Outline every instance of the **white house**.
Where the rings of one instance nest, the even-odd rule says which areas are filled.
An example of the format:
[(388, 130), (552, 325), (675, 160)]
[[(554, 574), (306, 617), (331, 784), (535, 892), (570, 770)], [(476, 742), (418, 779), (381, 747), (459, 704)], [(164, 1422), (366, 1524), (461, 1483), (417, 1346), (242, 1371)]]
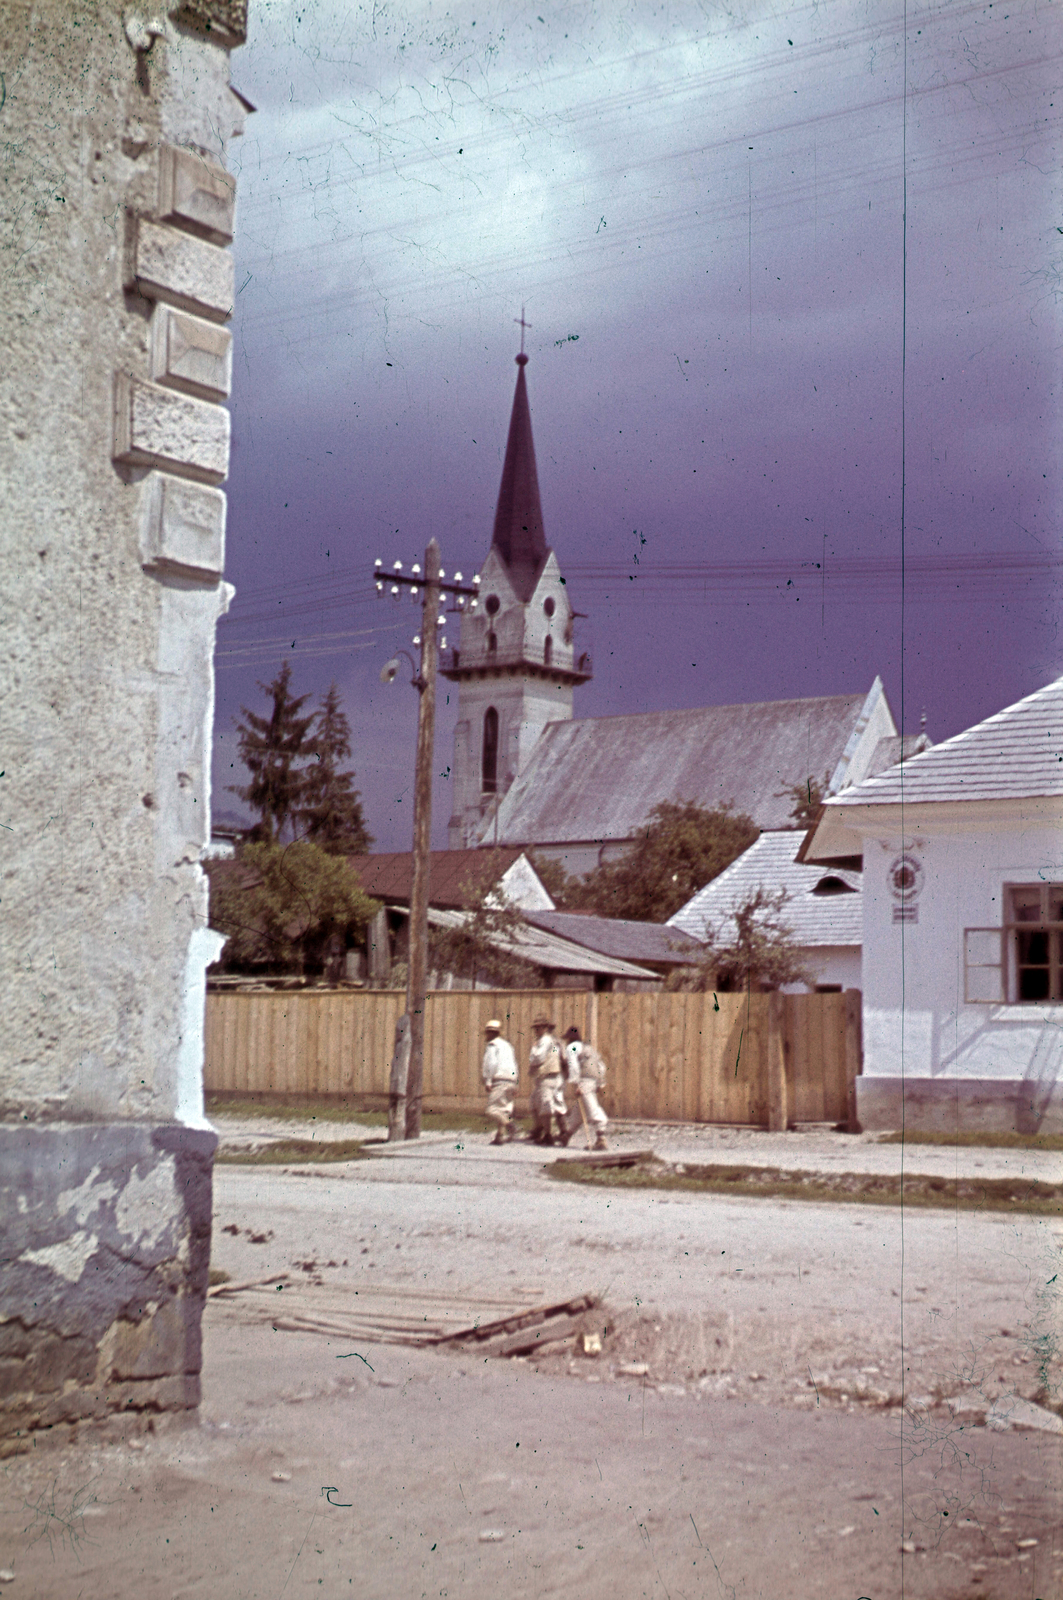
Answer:
[(863, 1075), (857, 1082), (857, 1115), (865, 1128), (947, 1129), (1063, 1132), (1063, 683), (1062, 678), (940, 745), (831, 798), (803, 853), (805, 860), (826, 865), (863, 854)]
[(861, 987), (862, 900), (860, 870), (842, 866), (811, 865), (794, 860), (805, 836), (803, 832), (792, 829), (765, 831), (745, 852), (674, 914), (665, 925), (702, 940), (709, 928), (725, 943), (737, 933), (734, 915), (761, 887), (772, 894), (784, 889), (788, 897), (780, 911), (781, 920), (788, 925), (810, 974), (810, 982), (786, 985), (786, 993), (828, 992)]

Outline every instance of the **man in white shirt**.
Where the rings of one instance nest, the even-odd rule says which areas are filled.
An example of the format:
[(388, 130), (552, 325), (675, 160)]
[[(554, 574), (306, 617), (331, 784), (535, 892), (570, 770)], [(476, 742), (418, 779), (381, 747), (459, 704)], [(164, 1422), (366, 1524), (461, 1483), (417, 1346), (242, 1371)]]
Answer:
[(492, 1018), (485, 1026), (486, 1041), (482, 1067), (483, 1080), (488, 1092), (486, 1115), (496, 1121), (499, 1126), (491, 1144), (500, 1145), (514, 1138), (513, 1110), (518, 1078), (518, 1068), (514, 1051), (511, 1044), (501, 1036), (501, 1021)]
[(566, 1146), (584, 1118), (589, 1128), (594, 1127), (596, 1138), (593, 1148), (601, 1152), (608, 1148), (604, 1136), (608, 1120), (597, 1098), (598, 1092), (604, 1083), (607, 1065), (595, 1048), (581, 1039), (578, 1028), (572, 1026), (566, 1032), (565, 1058), (567, 1081), (576, 1091), (577, 1097), (568, 1113), (561, 1138)]
[(531, 1047), (529, 1061), (533, 1080), (531, 1102), (534, 1117), (533, 1142), (553, 1146), (552, 1116), (556, 1116), (559, 1134), (562, 1141), (566, 1111), (563, 1089), (563, 1069), (560, 1046), (553, 1034), (554, 1022), (544, 1017), (538, 1017), (531, 1023), (536, 1035), (536, 1043)]

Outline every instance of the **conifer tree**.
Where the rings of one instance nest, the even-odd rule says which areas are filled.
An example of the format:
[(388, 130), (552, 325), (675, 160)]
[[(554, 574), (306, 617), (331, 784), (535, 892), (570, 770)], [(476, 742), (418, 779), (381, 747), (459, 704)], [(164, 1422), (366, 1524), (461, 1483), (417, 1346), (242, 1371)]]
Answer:
[(309, 695), (293, 696), (290, 691), (290, 664), (285, 660), (272, 683), (257, 685), (272, 701), (272, 712), (263, 717), (241, 706), (244, 721), (237, 723), (239, 755), (251, 777), (246, 786), (232, 785), (228, 787), (259, 816), (254, 830), (255, 838), (267, 843), (282, 839), (286, 825), (293, 824), (304, 797), (306, 782), (305, 764), (308, 753), (308, 736), (317, 714), (299, 715)]
[(321, 703), (307, 747), (311, 760), (307, 769), (296, 821), (299, 834), (333, 854), (357, 854), (368, 850), (373, 840), (366, 827), (358, 792), (353, 786), (354, 770), (339, 770), (352, 753), (349, 721), (341, 707), (338, 687), (334, 681)]

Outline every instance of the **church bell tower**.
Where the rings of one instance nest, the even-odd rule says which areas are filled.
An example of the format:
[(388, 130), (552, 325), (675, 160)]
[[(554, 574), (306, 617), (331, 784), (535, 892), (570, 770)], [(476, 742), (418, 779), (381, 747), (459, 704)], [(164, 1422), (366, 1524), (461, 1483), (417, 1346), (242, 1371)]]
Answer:
[(525, 374), (528, 359), (522, 345), (491, 547), (481, 571), (480, 607), (462, 617), (460, 643), (440, 664), (441, 674), (458, 685), (459, 700), (452, 773), (454, 804), (449, 826), (450, 848), (468, 848), (491, 841), (491, 818), (548, 723), (572, 719), (574, 686), (592, 677), (589, 656), (576, 654), (573, 640), (574, 616), (556, 557), (545, 540)]

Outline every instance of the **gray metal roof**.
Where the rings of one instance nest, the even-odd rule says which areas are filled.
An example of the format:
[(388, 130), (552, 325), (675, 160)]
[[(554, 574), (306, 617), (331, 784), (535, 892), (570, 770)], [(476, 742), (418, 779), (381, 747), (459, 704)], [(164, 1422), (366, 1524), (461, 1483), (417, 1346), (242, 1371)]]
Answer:
[[(594, 951), (545, 929), (525, 924), (514, 927), (512, 939), (499, 935), (488, 941), (536, 965), (550, 970), (647, 980), (658, 976), (655, 972), (625, 960)], [(429, 908), (429, 920), (432, 925), (445, 928), (459, 928), (471, 914), (467, 912)]]
[(980, 723), (889, 770), (853, 786), (827, 802), (831, 810), (864, 805), (907, 804), (997, 800), (1063, 796), (1063, 677)]
[(549, 723), (498, 810), (498, 842), (516, 845), (633, 839), (660, 801), (694, 801), (709, 808), (732, 802), (763, 828), (785, 828), (794, 801), (783, 789), (834, 772), (858, 729), (868, 694), (852, 694), (811, 699), (689, 709)]
[(563, 911), (533, 911), (524, 913), (525, 920), (536, 927), (557, 934), (594, 951), (624, 960), (671, 966), (696, 964), (701, 957), (702, 945), (682, 931), (660, 924), (627, 919), (614, 919)]
[[(703, 939), (708, 924), (726, 943), (736, 932), (733, 914), (761, 887), (771, 892), (784, 888), (791, 895), (780, 911), (780, 918), (792, 928), (795, 942), (801, 947), (862, 945), (862, 911), (861, 874), (852, 870), (795, 863), (794, 857), (804, 835), (798, 830), (766, 832), (733, 863), (674, 914), (666, 925)], [(816, 892), (821, 884), (827, 892)]]

